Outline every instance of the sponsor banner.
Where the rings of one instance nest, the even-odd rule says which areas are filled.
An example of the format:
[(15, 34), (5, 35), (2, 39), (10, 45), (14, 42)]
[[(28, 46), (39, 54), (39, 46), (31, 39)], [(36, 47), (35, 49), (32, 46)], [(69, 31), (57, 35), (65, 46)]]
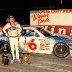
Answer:
[(39, 25), (42, 27), (46, 29), (47, 30), (51, 31), (51, 33), (63, 34), (64, 35), (72, 36), (72, 26), (62, 26), (56, 25), (52, 25), (46, 26), (48, 25)]
[(45, 28), (47, 30), (51, 31), (53, 33), (66, 34), (64, 35), (72, 36), (72, 9), (63, 9), (59, 10), (38, 10), (30, 11), (30, 25), (37, 26), (41, 26)]
[(69, 9), (65, 10), (66, 9), (62, 10), (42, 10), (36, 11), (38, 10), (32, 11), (30, 11), (30, 25), (67, 25), (65, 26), (69, 25), (72, 25), (72, 9), (68, 10)]

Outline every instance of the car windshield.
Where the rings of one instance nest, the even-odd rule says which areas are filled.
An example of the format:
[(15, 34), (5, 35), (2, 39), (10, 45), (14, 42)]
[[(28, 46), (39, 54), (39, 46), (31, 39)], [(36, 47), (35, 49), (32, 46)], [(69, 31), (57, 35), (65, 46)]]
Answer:
[(35, 28), (45, 36), (52, 36), (52, 34), (44, 29), (40, 27), (37, 27)]

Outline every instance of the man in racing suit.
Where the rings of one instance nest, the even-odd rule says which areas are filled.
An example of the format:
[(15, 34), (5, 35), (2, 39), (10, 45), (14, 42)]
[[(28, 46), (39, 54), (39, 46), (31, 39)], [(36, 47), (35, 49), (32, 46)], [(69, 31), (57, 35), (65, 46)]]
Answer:
[(8, 23), (4, 26), (3, 30), (6, 36), (9, 38), (10, 42), (11, 51), (13, 59), (11, 60), (12, 64), (15, 58), (14, 51), (14, 47), (16, 51), (16, 58), (20, 63), (19, 56), (18, 44), (18, 40), (21, 34), (22, 33), (20, 33), (22, 29), (19, 23), (16, 22), (14, 16), (9, 16), (9, 23)]

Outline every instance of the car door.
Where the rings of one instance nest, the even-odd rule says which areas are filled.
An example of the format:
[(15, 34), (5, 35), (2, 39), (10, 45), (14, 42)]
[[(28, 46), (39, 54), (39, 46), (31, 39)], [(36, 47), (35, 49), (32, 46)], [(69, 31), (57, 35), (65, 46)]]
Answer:
[(30, 53), (31, 52), (41, 53), (39, 52), (45, 53), (48, 49), (49, 51), (50, 46), (50, 42), (49, 38), (47, 38), (44, 36), (40, 35), (40, 33), (39, 33), (35, 30), (30, 29), (26, 29), (25, 39), (26, 41), (27, 46), (28, 45)]
[(34, 35), (34, 30), (27, 28), (25, 29), (24, 30), (25, 43), (27, 45), (28, 49), (30, 52), (38, 50), (37, 49), (37, 45), (36, 41), (37, 43), (36, 38)]

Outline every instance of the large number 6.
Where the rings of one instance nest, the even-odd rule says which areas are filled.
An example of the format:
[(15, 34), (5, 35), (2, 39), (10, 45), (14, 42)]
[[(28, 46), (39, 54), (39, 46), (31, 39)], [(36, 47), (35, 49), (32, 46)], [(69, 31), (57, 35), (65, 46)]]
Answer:
[(28, 45), (31, 50), (36, 50), (37, 48), (36, 42), (35, 44), (34, 41), (36, 39), (32, 39), (32, 40), (28, 42)]

